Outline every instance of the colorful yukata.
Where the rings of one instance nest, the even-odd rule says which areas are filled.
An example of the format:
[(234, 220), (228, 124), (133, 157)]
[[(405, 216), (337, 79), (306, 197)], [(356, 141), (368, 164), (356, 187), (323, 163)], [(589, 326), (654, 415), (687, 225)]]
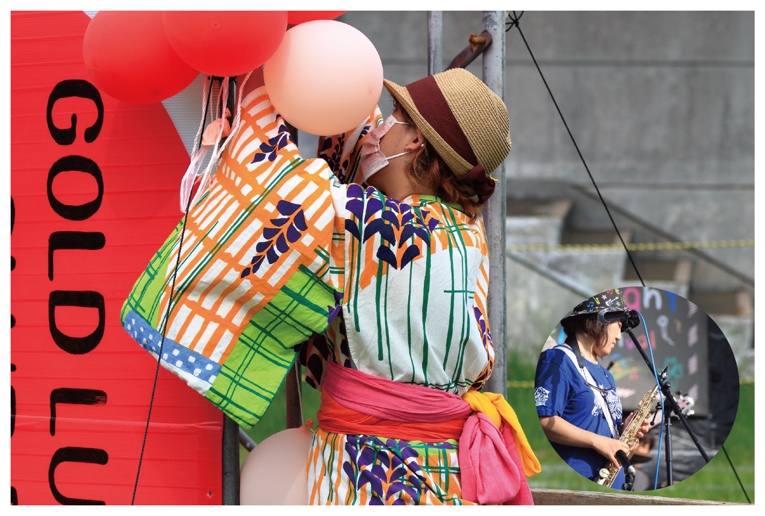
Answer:
[[(601, 365), (583, 359), (584, 365), (592, 376), (599, 389), (594, 389), (588, 385), (583, 376), (562, 345), (543, 351), (538, 362), (535, 381), (535, 398), (538, 417), (558, 416), (577, 427), (603, 436), (619, 438), (612, 431), (607, 419), (612, 417), (616, 428), (622, 425), (622, 404), (616, 392), (616, 384), (613, 375)], [(565, 445), (551, 442), (552, 446), (562, 459), (574, 470), (593, 481), (598, 480), (598, 471), (606, 465), (608, 459), (593, 449)], [(612, 485), (616, 489), (620, 489), (624, 482), (624, 471), (620, 470)], [(602, 396), (607, 406), (607, 414), (603, 409), (603, 405), (598, 398)]]
[[(162, 339), (163, 365), (183, 379), (241, 425), (250, 428), (263, 416), (297, 355), (306, 367), (307, 382), (321, 390), (330, 363), (400, 385), (407, 384), (456, 398), (461, 412), (464, 393), (480, 388), (492, 372), (494, 353), (486, 317), (488, 262), (485, 231), (480, 218), (471, 221), (457, 206), (448, 206), (432, 196), (412, 196), (398, 201), (354, 183), (359, 152), (366, 133), (383, 120), (378, 108), (354, 131), (320, 140), (319, 158), (303, 160), (263, 86), (248, 94), (241, 104), (242, 126), (231, 136), (210, 187), (142, 275), (122, 310), (123, 327), (150, 352), (159, 354)], [(463, 504), (456, 438), (410, 442), (381, 435), (332, 433), (319, 428), (314, 437), (310, 453), (308, 493), (312, 504)], [(527, 445), (516, 420), (518, 451), (509, 450), (517, 464)], [(519, 503), (531, 503), (523, 469), (516, 489), (525, 489)], [(532, 452), (528, 470), (539, 469)], [(178, 232), (185, 234), (179, 259)], [(176, 305), (166, 310), (170, 291)]]

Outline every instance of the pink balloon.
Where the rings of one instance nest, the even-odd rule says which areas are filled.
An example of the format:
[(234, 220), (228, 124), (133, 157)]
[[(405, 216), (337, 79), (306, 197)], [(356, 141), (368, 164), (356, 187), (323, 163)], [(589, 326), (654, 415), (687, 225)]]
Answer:
[(308, 505), (308, 490), (307, 469), (312, 434), (305, 426), (280, 431), (257, 444), (245, 459), (240, 472), (240, 505)]
[(119, 100), (136, 103), (146, 103), (159, 102), (175, 95), (190, 85), (200, 73), (183, 61), (170, 46), (165, 35), (161, 11), (98, 11), (90, 21), (83, 37), (83, 60), (87, 71), (94, 85), (107, 94)]
[(383, 85), (383, 71), (381, 59), (374, 46), (366, 36), (354, 27), (334, 20), (316, 20), (302, 23), (288, 30), (280, 46), (264, 67), (264, 84), (275, 108), (288, 123), (305, 132), (316, 135), (332, 135), (352, 130), (370, 114), (379, 100)]
[(228, 77), (244, 74), (264, 64), (280, 45), (287, 28), (287, 11), (165, 11), (164, 16), (164, 27), (169, 43), (180, 57), (190, 66), (208, 75)]

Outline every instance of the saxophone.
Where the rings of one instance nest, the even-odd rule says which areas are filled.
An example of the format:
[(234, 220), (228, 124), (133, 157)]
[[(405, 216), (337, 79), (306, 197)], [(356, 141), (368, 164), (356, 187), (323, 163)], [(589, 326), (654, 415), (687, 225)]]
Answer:
[[(628, 457), (638, 443), (637, 433), (645, 419), (650, 414), (654, 399), (658, 392), (658, 385), (645, 394), (639, 403), (629, 424), (624, 430), (620, 437), (620, 441), (625, 443), (629, 446)], [(599, 470), (599, 478), (596, 483), (604, 486), (611, 487), (621, 467), (614, 466), (610, 461), (604, 467)]]

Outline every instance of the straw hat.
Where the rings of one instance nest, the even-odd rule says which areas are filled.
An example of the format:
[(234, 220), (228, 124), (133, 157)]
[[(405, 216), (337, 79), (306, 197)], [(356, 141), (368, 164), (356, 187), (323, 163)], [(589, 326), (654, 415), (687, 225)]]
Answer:
[(510, 152), (509, 119), (507, 109), (502, 99), (477, 77), (463, 68), (455, 68), (417, 80), (403, 87), (384, 79), (385, 87), (407, 113), (436, 151), (458, 178), (483, 172), (487, 178), (502, 163)]

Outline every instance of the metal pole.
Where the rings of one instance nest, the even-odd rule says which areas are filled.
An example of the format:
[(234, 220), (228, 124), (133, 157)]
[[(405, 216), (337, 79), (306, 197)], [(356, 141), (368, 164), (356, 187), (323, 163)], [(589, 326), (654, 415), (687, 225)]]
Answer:
[[(239, 505), (240, 499), (240, 451), (239, 436), (240, 428), (238, 423), (224, 414), (223, 419), (222, 454), (222, 505)], [(219, 111), (226, 111), (221, 109), (219, 97), (221, 93), (220, 88), (221, 82), (216, 79), (213, 83), (213, 90), (211, 94), (212, 104), (215, 111), (211, 114), (213, 119), (224, 116)], [(230, 80), (226, 104), (231, 113), (235, 113), (237, 86), (235, 79)]]
[(427, 16), (428, 24), (428, 75), (432, 75), (439, 72), (443, 71), (442, 46), (442, 11), (429, 11)]
[(287, 428), (296, 428), (303, 425), (301, 398), (301, 385), (302, 377), (301, 366), (296, 360), (285, 379), (285, 388), (287, 401), (286, 414), (286, 422)]
[(223, 478), (222, 485), (222, 505), (239, 505), (240, 501), (239, 436), (239, 426), (237, 422), (225, 415), (224, 415), (223, 425), (222, 462), (223, 466), (222, 471)]
[[(499, 180), (494, 192), (487, 203), (485, 220), (490, 258), (490, 277), (488, 291), (488, 317), (491, 327), (492, 340), (495, 348), (495, 359), (494, 372), (487, 382), (485, 387), (488, 391), (506, 395), (507, 385), (506, 344), (505, 340), (506, 328), (506, 275), (505, 252), (506, 238), (505, 234), (506, 200), (505, 167), (504, 163), (491, 175)], [(505, 99), (505, 34), (504, 25), (505, 11), (483, 11), (483, 27), (491, 36), (493, 43), (483, 52), (483, 80), (500, 98)]]

